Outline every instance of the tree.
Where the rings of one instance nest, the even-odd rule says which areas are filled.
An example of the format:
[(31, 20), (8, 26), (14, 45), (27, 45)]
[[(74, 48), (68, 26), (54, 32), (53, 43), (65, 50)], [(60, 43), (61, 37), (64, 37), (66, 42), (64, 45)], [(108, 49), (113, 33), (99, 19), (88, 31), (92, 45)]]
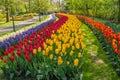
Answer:
[(118, 0), (119, 11), (118, 16), (118, 20), (120, 23), (120, 0)]
[[(23, 1), (19, 0), (0, 0), (0, 5), (2, 6), (4, 11), (5, 11), (6, 15), (6, 22), (9, 22), (10, 21), (9, 17), (11, 16), (9, 15), (18, 14), (16, 13), (22, 11), (23, 7), (23, 3), (24, 5)], [(20, 5), (19, 6), (19, 4), (20, 4)]]
[(9, 1), (7, 0), (0, 0), (0, 5), (2, 6), (6, 13), (6, 22), (9, 22)]

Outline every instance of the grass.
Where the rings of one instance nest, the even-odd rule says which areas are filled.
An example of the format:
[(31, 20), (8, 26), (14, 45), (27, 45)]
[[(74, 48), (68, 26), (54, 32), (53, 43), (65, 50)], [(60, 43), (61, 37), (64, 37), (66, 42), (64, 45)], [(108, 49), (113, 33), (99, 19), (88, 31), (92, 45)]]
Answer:
[(100, 44), (97, 39), (92, 32), (87, 26), (83, 24), (82, 29), (86, 35), (84, 41), (86, 44), (86, 49), (84, 53), (83, 52), (84, 59), (83, 63), (84, 63), (82, 68), (83, 74), (83, 80), (120, 80), (120, 78), (119, 78), (114, 70), (111, 65), (110, 62), (107, 57), (105, 53), (100, 45)]
[[(12, 21), (8, 22), (7, 23), (5, 22), (0, 22), (0, 28), (6, 28), (4, 27), (12, 26), (13, 25)], [(15, 21), (15, 24), (17, 24), (23, 21)]]

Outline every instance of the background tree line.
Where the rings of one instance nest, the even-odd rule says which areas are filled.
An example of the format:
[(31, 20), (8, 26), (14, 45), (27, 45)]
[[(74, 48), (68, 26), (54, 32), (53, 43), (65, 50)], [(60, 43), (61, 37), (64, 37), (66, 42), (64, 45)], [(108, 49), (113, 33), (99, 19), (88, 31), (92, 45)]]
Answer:
[(18, 15), (22, 13), (26, 13), (37, 12), (37, 13), (41, 11), (45, 11), (44, 12), (48, 11), (65, 10), (69, 10), (73, 12), (71, 13), (85, 15), (90, 16), (97, 17), (105, 19), (113, 20), (114, 21), (119, 21), (120, 23), (120, 0), (0, 0), (0, 10), (2, 10), (6, 15), (6, 22), (9, 22), (9, 17), (12, 15)]
[[(0, 0), (0, 9), (2, 13), (3, 11), (6, 15), (6, 22), (9, 22), (9, 17), (12, 15), (20, 15), (22, 13), (30, 13), (34, 12), (35, 13), (39, 13), (40, 11), (44, 11), (44, 12), (48, 11), (52, 11), (56, 9), (56, 6), (54, 0)], [(56, 3), (58, 3), (57, 1)]]
[(120, 0), (65, 0), (66, 2), (65, 6), (66, 10), (72, 10), (72, 12), (76, 14), (80, 14), (84, 15), (97, 17), (111, 20), (118, 21), (120, 22)]

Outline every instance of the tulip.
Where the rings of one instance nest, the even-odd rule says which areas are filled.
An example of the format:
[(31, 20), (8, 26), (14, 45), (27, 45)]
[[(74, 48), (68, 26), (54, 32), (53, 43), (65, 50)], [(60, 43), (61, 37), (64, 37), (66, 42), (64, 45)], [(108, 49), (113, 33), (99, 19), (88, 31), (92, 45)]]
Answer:
[(69, 65), (70, 63), (71, 62), (67, 61), (66, 64)]
[(82, 55), (79, 51), (78, 56), (79, 58), (83, 56)]
[(71, 57), (72, 55), (73, 57), (74, 52), (72, 51), (69, 53)]
[(38, 47), (38, 52), (42, 51), (41, 50), (41, 47)]
[(74, 59), (74, 66), (77, 67), (79, 62), (79, 61), (76, 57), (76, 59)]
[(31, 61), (31, 58), (27, 55), (25, 55), (26, 60), (29, 62)]
[(55, 52), (57, 55), (59, 53), (59, 49), (56, 49)]
[(54, 59), (53, 58), (53, 54), (50, 54), (50, 60)]
[(62, 57), (60, 55), (58, 58), (58, 65), (61, 65), (63, 62)]
[(12, 56), (8, 58), (10, 59), (8, 60), (11, 60), (13, 63), (14, 59), (14, 56)]
[(34, 56), (37, 52), (37, 49), (33, 49), (33, 54)]

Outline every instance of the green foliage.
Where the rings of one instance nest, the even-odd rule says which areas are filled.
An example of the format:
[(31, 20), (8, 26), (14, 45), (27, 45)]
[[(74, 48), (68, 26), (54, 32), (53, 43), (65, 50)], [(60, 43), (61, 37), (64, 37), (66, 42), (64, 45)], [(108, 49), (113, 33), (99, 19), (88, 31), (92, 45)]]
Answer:
[(117, 22), (118, 18), (119, 12), (118, 14), (119, 9), (118, 4), (118, 0), (78, 0), (80, 1), (76, 0), (66, 0), (66, 5), (65, 6), (67, 10), (73, 10), (73, 13), (85, 15), (90, 16), (94, 16), (102, 18), (104, 18), (112, 20), (116, 20)]
[(43, 12), (49, 11), (53, 11), (54, 9), (53, 5), (54, 7), (54, 5), (53, 1), (49, 0), (0, 0), (0, 9), (2, 12), (6, 12), (3, 14), (7, 15), (6, 18), (6, 22), (10, 21), (9, 20), (9, 17), (12, 15), (18, 15), (22, 13), (29, 13), (33, 12), (33, 13), (37, 12), (37, 13), (41, 11), (45, 11)]

